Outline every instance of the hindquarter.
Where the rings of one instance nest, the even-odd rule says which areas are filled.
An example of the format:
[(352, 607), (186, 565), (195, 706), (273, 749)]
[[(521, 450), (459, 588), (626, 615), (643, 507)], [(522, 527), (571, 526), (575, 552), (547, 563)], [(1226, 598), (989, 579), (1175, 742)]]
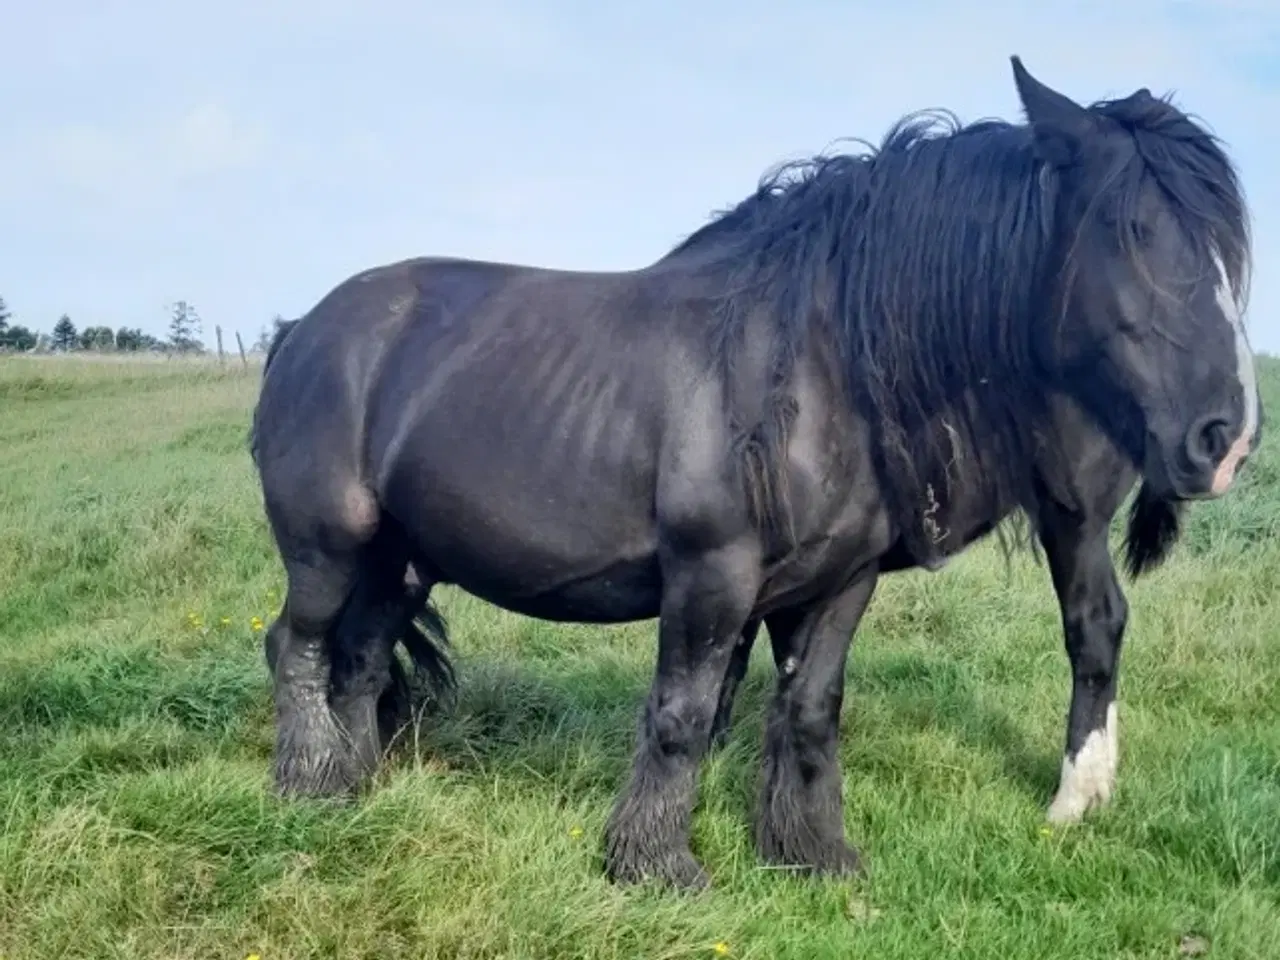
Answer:
[(369, 489), (364, 449), (364, 429), (369, 395), (388, 350), (405, 323), (415, 299), (414, 279), (404, 265), (397, 264), (350, 279), (329, 292), (278, 344), (266, 369), (254, 415), (253, 446), (267, 513), (283, 550), (317, 548), (322, 542), (341, 547), (343, 541), (357, 542), (372, 535), (377, 526), (378, 507)]

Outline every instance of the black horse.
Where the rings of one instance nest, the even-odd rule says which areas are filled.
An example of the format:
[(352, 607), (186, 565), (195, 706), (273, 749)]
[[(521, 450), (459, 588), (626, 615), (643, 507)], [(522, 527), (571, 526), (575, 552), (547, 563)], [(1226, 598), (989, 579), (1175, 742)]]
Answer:
[(605, 623), (658, 617), (659, 650), (631, 774), (606, 827), (605, 866), (613, 879), (706, 883), (687, 841), (697, 768), (717, 727), (723, 729), (759, 623), (767, 625), (779, 674), (767, 732), (755, 837), (761, 856), (774, 863), (842, 873), (860, 864), (844, 836), (837, 742), (847, 650), (881, 573), (918, 566), (933, 568), (1009, 519), (1026, 519), (1050, 563), (1074, 679), (1061, 782), (1049, 816), (1067, 822), (1110, 796), (1116, 766), (1115, 682), (1127, 606), (1107, 546), (1109, 522), (1140, 478), (1128, 532), (1128, 564), (1135, 575), (1159, 562), (1176, 538), (1182, 502), (1223, 494), (1260, 437), (1262, 415), (1241, 316), (1250, 256), (1247, 215), (1234, 169), (1214, 138), (1149, 90), (1085, 108), (1033, 79), (1015, 56), (1012, 69), (1028, 124), (987, 121), (961, 127), (947, 114), (906, 118), (874, 150), (814, 159), (766, 178), (756, 193), (653, 264), (633, 272), (583, 273), (456, 259), (417, 259), (373, 269), (346, 280), (273, 342), (250, 438), (268, 516), (288, 577), (287, 601), (267, 640), (277, 708), (276, 785), (284, 794), (345, 795), (367, 777), (402, 713), (404, 679), (393, 646), (409, 636), (416, 658), (446, 682), (438, 619), (429, 638), (406, 630), (436, 584), (451, 583), (506, 609), (549, 620)]

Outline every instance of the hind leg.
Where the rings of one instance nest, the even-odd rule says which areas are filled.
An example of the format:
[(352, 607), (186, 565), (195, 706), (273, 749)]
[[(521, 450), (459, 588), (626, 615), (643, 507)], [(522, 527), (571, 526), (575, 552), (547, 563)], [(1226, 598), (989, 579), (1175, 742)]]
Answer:
[(409, 676), (393, 649), (389, 656), (389, 674), (386, 688), (377, 700), (377, 725), (380, 748), (384, 754), (390, 749), (396, 738), (412, 722), (412, 685)]
[[(423, 675), (435, 695), (447, 694), (455, 684), (453, 670), (441, 647), (448, 642), (445, 621), (428, 601), (434, 580), (424, 579), (412, 565), (398, 571), (397, 563), (382, 559), (375, 570), (365, 572), (344, 614), (334, 643), (332, 673), (332, 707), (349, 735), (357, 762), (365, 775), (373, 771), (398, 734), (411, 722), (414, 690), (411, 678), (396, 653), (397, 644), (403, 644), (411, 662), (415, 677)], [(415, 621), (421, 615), (421, 630)]]
[(721, 749), (728, 738), (737, 691), (748, 669), (751, 654), (760, 624), (760, 620), (751, 620), (746, 623), (732, 650), (719, 695), (717, 708), (712, 724), (710, 739), (710, 750), (715, 751)]
[[(390, 747), (396, 737), (412, 720), (412, 685), (401, 660), (393, 654), (396, 640), (405, 645), (416, 672), (426, 664), (432, 686), (447, 687), (452, 681), (451, 669), (444, 658), (432, 644), (421, 637), (414, 622), (416, 615), (425, 614), (438, 640), (444, 641), (444, 623), (430, 606), (430, 593), (436, 582), (424, 568), (411, 562), (405, 568), (403, 578), (403, 602), (398, 623), (388, 647), (389, 674), (387, 683), (377, 702), (377, 712), (380, 742), (384, 752)], [(431, 663), (439, 664), (439, 672), (432, 672)]]
[(330, 661), (328, 640), (357, 581), (357, 560), (351, 553), (327, 554), (314, 550), (305, 556), (294, 554), (284, 557), (289, 589), (281, 615), (271, 627), (268, 657), (274, 649), (274, 692), (277, 732), (274, 779), (281, 794), (330, 796), (347, 792), (355, 781), (348, 740), (329, 707)]
[(395, 698), (398, 686), (407, 690), (407, 680), (394, 652), (395, 645), (412, 617), (410, 606), (414, 598), (407, 595), (403, 585), (403, 566), (381, 558), (372, 558), (362, 569), (355, 589), (343, 612), (331, 643), (331, 709), (349, 740), (352, 775), (358, 783), (376, 770), (384, 749), (383, 702), (388, 695)]
[[(760, 620), (752, 620), (747, 623), (732, 652), (730, 661), (720, 693), (718, 705), (712, 728), (711, 749), (716, 750), (721, 748), (727, 740), (731, 724), (736, 695), (748, 668), (752, 648), (758, 634)], [(780, 670), (790, 653), (790, 637), (770, 629), (769, 634), (775, 667)]]

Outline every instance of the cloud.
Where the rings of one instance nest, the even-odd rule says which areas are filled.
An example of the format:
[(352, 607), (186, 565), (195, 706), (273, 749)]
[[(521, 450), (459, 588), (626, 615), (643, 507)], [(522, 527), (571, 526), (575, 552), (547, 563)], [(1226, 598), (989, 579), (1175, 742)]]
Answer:
[(223, 105), (212, 102), (195, 105), (181, 115), (148, 124), (111, 127), (100, 123), (75, 122), (54, 126), (18, 143), (9, 156), (9, 163), (21, 166), (17, 176), (7, 177), (12, 190), (30, 189), (33, 180), (54, 191), (71, 190), (81, 203), (100, 203), (115, 210), (151, 206), (171, 198), (174, 192), (201, 180), (234, 171), (249, 171), (264, 158), (269, 140), (262, 128), (234, 118)]
[(167, 142), (161, 145), (161, 150), (176, 173), (187, 176), (215, 174), (225, 170), (250, 168), (264, 155), (267, 139), (262, 130), (237, 122), (226, 108), (216, 103), (206, 103), (193, 108), (180, 118)]

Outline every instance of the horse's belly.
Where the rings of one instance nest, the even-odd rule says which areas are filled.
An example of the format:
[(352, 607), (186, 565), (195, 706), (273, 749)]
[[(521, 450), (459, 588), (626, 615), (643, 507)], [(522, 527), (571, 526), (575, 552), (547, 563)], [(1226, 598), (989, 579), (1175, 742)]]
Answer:
[(467, 465), (484, 462), (455, 447), (452, 456), (431, 467), (420, 462), (393, 475), (383, 495), (384, 506), (409, 536), (416, 557), (438, 581), (455, 584), (468, 592), (511, 611), (552, 620), (584, 622), (624, 622), (657, 616), (661, 581), (657, 557), (657, 537), (648, 500), (609, 476), (596, 475), (592, 484), (566, 478), (556, 485), (534, 471), (521, 477), (520, 469), (472, 470)]
[(467, 575), (454, 580), (457, 585), (476, 596), (516, 613), (558, 622), (619, 623), (652, 618), (658, 616), (661, 593), (661, 581), (656, 561), (623, 561), (599, 573), (576, 577), (531, 593), (509, 590), (509, 582), (496, 582), (478, 568), (466, 571)]
[(430, 523), (412, 531), (417, 553), (444, 582), (455, 584), (473, 595), (516, 613), (555, 621), (613, 623), (656, 617), (662, 589), (656, 551), (615, 549), (596, 542), (594, 536), (561, 535), (549, 540), (537, 537), (540, 517), (527, 525), (502, 529), (490, 525), (471, 535), (447, 522)]

